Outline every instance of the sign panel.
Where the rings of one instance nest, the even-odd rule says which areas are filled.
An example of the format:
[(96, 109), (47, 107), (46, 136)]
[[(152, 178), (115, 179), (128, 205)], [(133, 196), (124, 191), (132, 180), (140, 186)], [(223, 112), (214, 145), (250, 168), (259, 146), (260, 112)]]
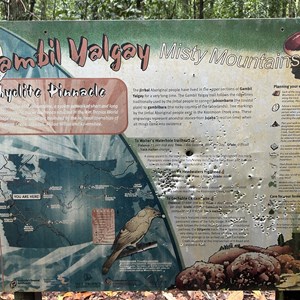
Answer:
[(299, 147), (300, 125), (299, 120), (300, 70), (300, 20), (272, 20), (136, 21), (0, 23), (0, 34), (0, 102), (0, 227), (2, 291), (98, 290), (161, 290), (169, 288), (212, 290), (225, 289), (299, 289), (300, 279), (299, 243), (300, 235)]

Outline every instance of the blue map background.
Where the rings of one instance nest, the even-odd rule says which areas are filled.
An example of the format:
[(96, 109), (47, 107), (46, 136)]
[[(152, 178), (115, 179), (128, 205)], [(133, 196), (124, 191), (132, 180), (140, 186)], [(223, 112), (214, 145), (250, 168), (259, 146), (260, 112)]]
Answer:
[[(41, 200), (15, 200), (11, 199), (6, 201), (6, 212), (16, 219), (14, 222), (4, 222), (5, 234), (11, 246), (24, 247), (47, 248), (69, 246), (92, 241), (92, 229), (91, 214), (93, 208), (116, 207), (116, 227), (121, 229), (123, 218), (119, 218), (120, 213), (132, 217), (135, 213), (132, 205), (128, 206), (131, 201), (142, 202), (138, 205), (143, 208), (146, 202), (150, 207), (156, 205), (155, 201), (142, 170), (132, 159), (127, 161), (127, 165), (125, 170), (116, 171), (117, 160), (93, 161), (74, 161), (58, 159), (40, 158), (33, 155), (8, 155), (6, 164), (10, 163), (10, 168), (15, 168), (13, 172), (9, 169), (7, 173), (15, 173), (15, 179), (6, 183), (8, 190), (15, 194), (41, 194)], [(24, 232), (24, 225), (34, 227), (33, 232)], [(124, 196), (129, 193), (138, 196), (133, 199)], [(111, 197), (114, 202), (104, 200), (106, 196)], [(62, 187), (57, 190), (51, 190), (51, 187)], [(52, 195), (51, 199), (46, 197)], [(0, 168), (1, 171), (6, 167)], [(99, 185), (103, 186), (100, 190)]]

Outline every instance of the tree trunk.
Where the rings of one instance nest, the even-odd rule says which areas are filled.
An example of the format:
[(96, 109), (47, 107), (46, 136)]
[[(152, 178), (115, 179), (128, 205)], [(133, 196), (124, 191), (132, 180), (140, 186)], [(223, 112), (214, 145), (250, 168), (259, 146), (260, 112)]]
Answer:
[(36, 2), (36, 0), (30, 0), (30, 14), (29, 19), (32, 20), (33, 20), (34, 14), (34, 9)]
[(28, 4), (26, 0), (10, 0), (8, 4), (7, 17), (6, 15), (7, 20), (28, 20), (28, 15), (29, 17), (28, 10)]
[(238, 17), (241, 18), (244, 16), (244, 0), (239, 0), (238, 5)]
[(82, 15), (81, 14), (81, 19), (86, 20), (88, 16), (88, 12), (89, 2), (88, 0), (85, 0), (84, 7), (84, 11)]
[(188, 18), (190, 16), (189, 11), (189, 0), (183, 0), (182, 5), (183, 10), (184, 14), (184, 18)]
[(288, 4), (286, 0), (283, 1), (282, 12), (282, 16), (284, 19), (287, 15), (287, 4)]
[(41, 3), (41, 16), (40, 14), (41, 20), (46, 20), (47, 17), (46, 12), (47, 4), (47, 0), (42, 0)]
[(56, 0), (54, 0), (53, 9), (53, 14), (52, 12), (53, 20), (57, 19), (56, 18), (56, 7), (57, 3), (56, 5)]
[(204, 19), (204, 0), (200, 0), (199, 3), (199, 19)]
[(296, 9), (296, 0), (289, 0), (289, 16), (290, 18), (294, 18), (296, 15), (297, 14)]

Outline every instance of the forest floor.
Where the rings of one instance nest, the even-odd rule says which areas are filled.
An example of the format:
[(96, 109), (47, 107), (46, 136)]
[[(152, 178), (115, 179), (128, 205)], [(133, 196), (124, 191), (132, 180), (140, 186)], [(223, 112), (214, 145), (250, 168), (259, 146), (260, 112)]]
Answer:
[[(189, 291), (172, 290), (168, 291), (129, 291), (108, 291), (86, 292), (42, 292), (42, 300), (102, 300), (106, 299), (117, 300), (275, 300), (275, 292), (271, 291), (216, 291), (212, 292), (198, 291)], [(0, 300), (14, 300), (14, 293), (0, 293)]]

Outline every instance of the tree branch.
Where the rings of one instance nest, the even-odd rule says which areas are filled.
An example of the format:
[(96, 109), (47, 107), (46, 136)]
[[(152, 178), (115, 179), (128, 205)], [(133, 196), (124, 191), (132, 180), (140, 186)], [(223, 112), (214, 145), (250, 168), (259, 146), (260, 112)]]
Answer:
[(141, 243), (136, 245), (136, 247), (132, 248), (124, 249), (121, 253), (118, 258), (120, 258), (135, 254), (136, 253), (143, 252), (150, 249), (158, 247), (157, 246), (157, 242), (151, 242), (147, 243)]

